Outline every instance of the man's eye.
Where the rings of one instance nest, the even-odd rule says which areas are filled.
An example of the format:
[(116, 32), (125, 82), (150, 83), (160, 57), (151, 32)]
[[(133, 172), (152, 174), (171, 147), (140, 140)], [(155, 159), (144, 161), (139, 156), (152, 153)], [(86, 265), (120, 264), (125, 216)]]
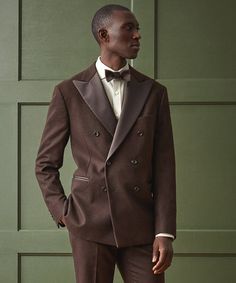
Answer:
[(129, 31), (133, 31), (134, 30), (139, 31), (140, 29), (140, 27), (128, 26), (126, 26), (126, 30)]
[(133, 26), (126, 26), (126, 30), (131, 31), (133, 28)]
[(139, 26), (135, 26), (130, 24), (131, 25), (127, 25), (123, 28), (125, 28), (125, 30), (130, 31), (139, 31), (140, 29), (140, 27)]

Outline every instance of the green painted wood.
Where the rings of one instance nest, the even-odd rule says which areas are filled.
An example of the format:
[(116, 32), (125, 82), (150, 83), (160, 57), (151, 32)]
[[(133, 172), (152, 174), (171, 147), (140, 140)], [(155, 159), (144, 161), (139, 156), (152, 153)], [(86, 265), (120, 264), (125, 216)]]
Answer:
[(236, 152), (235, 148), (236, 140), (236, 127), (234, 121), (236, 121), (236, 104), (234, 105), (175, 105), (171, 106), (176, 149), (177, 168), (178, 206), (178, 225), (179, 229), (235, 229), (236, 223), (235, 203), (236, 197), (235, 185), (236, 181), (235, 169), (236, 159)]
[[(191, 102), (196, 103), (213, 102), (211, 103), (219, 102), (223, 104), (225, 103), (236, 102), (236, 97), (235, 93), (236, 85), (236, 79), (213, 79), (209, 80), (199, 79), (161, 79), (160, 82), (168, 87), (169, 99), (171, 103)], [(16, 82), (0, 81), (0, 95), (2, 103), (10, 103), (15, 104), (16, 102), (21, 103), (26, 103), (49, 102), (51, 98), (54, 86), (60, 81), (24, 81)]]
[(6, 1), (0, 1), (0, 67), (0, 80), (18, 80), (18, 0), (8, 0)]
[(20, 256), (20, 271), (21, 269), (20, 278), (22, 283), (33, 283), (31, 282), (38, 283), (44, 282), (57, 283), (63, 283), (68, 282), (72, 283), (75, 282), (75, 278), (73, 270), (73, 260), (71, 256), (53, 255), (30, 255), (24, 254)]
[(215, 256), (193, 255), (191, 256), (176, 256), (173, 261), (173, 263), (166, 276), (167, 282), (182, 283), (182, 282), (191, 283), (207, 282), (208, 283), (220, 283), (224, 282), (231, 283), (235, 283), (236, 273), (236, 268), (235, 270), (236, 262), (236, 256)]
[[(48, 107), (44, 105), (22, 105), (20, 108), (20, 125), (21, 129), (20, 134), (20, 141), (21, 146), (20, 150), (21, 154), (21, 160), (20, 164), (21, 172), (20, 174), (21, 178), (21, 183), (19, 184), (20, 196), (20, 201), (19, 205), (20, 209), (20, 229), (57, 229), (56, 225), (52, 221), (51, 217), (45, 206), (44, 202), (42, 202), (42, 196), (35, 178), (31, 178), (34, 176), (35, 158), (31, 157), (36, 156), (44, 125)], [(73, 161), (69, 143), (65, 152), (64, 165), (61, 171), (61, 178), (66, 194), (69, 194), (71, 185), (72, 175), (76, 167)], [(29, 131), (30, 133), (30, 140), (29, 137)], [(36, 188), (33, 190), (30, 188)]]
[(171, 102), (214, 102), (235, 102), (236, 100), (235, 90), (236, 90), (236, 79), (162, 79), (159, 81), (168, 87), (168, 91)]
[[(21, 254), (27, 253), (32, 254), (40, 254), (44, 253), (51, 254), (70, 254), (71, 250), (66, 229), (57, 230), (21, 230), (18, 232), (6, 230), (8, 231), (1, 230), (0, 235), (0, 240), (1, 254), (5, 255), (18, 252)], [(198, 255), (209, 254), (217, 256), (232, 255), (236, 255), (236, 231), (234, 230), (192, 230), (178, 230), (178, 237), (174, 243), (175, 251), (176, 255), (183, 255), (187, 256), (193, 254)]]
[[(17, 111), (16, 106), (8, 103), (0, 104), (0, 131), (1, 135), (0, 140), (1, 140), (0, 153), (0, 178), (1, 182), (0, 197), (0, 230), (15, 230), (16, 225), (17, 221), (17, 187), (17, 149), (16, 145), (17, 137)], [(9, 212), (9, 207), (11, 209)]]
[[(7, 264), (14, 270), (14, 266), (17, 262), (17, 254), (25, 256), (32, 256), (37, 257), (46, 256), (50, 257), (52, 256), (61, 257), (70, 256), (71, 252), (66, 231), (65, 229), (57, 231), (38, 230), (28, 231), (22, 230), (17, 233), (17, 237), (14, 231), (1, 232), (0, 237), (1, 257), (6, 259)], [(211, 264), (211, 259), (218, 258), (226, 258), (231, 257), (235, 258), (236, 254), (236, 231), (218, 231), (208, 230), (196, 231), (191, 230), (187, 231), (178, 231), (178, 238), (174, 244), (176, 253), (175, 258), (183, 257), (191, 259), (197, 257), (208, 258), (209, 264)], [(173, 263), (173, 267), (167, 272), (167, 276), (170, 273), (172, 277), (176, 274)], [(5, 263), (1, 265), (0, 270), (7, 271), (7, 267)], [(191, 271), (185, 273), (192, 278), (192, 274), (191, 269), (187, 269)], [(167, 282), (176, 282), (169, 278)], [(193, 269), (197, 268), (196, 267), (194, 262)], [(0, 273), (1, 276), (4, 276), (4, 273)], [(200, 282), (209, 282), (204, 280)], [(5, 281), (8, 282), (16, 282), (14, 281)], [(192, 282), (186, 280), (185, 282)]]
[[(22, 47), (21, 54), (21, 79), (26, 80), (35, 80), (62, 79), (70, 76), (85, 68), (97, 59), (98, 47), (94, 40), (90, 30), (90, 23), (93, 15), (100, 6), (110, 1), (94, 1), (91, 6), (85, 1), (55, 1), (44, 4), (35, 0), (22, 0), (22, 16), (21, 43)], [(112, 1), (116, 3), (132, 8), (140, 19), (140, 25), (142, 29), (142, 43), (143, 47), (137, 60), (132, 64), (149, 75), (154, 77), (154, 61), (149, 55), (154, 53), (154, 26), (155, 16), (154, 1), (149, 1), (147, 4), (142, 1), (133, 2), (133, 1), (124, 0), (122, 1)], [(78, 15), (79, 11), (84, 11), (81, 13)]]
[[(156, 57), (155, 56), (156, 43), (155, 38), (153, 35), (155, 32), (155, 26), (154, 24), (156, 20), (156, 11), (155, 0), (151, 0), (147, 1), (132, 1), (132, 9), (138, 19), (140, 26), (141, 41), (140, 39), (141, 48), (138, 57), (133, 62), (134, 67), (148, 75), (153, 78), (155, 77), (155, 60), (152, 59)], [(149, 55), (152, 54), (152, 56)]]
[[(236, 221), (235, 206), (236, 193), (234, 189), (235, 177), (234, 165), (236, 161), (235, 143), (236, 145), (235, 124), (228, 125), (228, 121), (236, 121), (236, 102), (235, 105), (173, 105), (171, 110), (172, 114), (176, 149), (178, 192), (179, 203), (178, 224), (179, 229), (234, 229)], [(21, 173), (21, 200), (20, 204), (22, 229), (45, 228), (52, 228), (46, 213), (44, 204), (42, 204), (39, 190), (32, 191), (30, 188), (37, 187), (35, 179), (30, 177), (34, 174), (34, 159), (28, 158), (36, 155), (38, 145), (45, 120), (47, 106), (33, 105), (22, 105), (21, 110), (21, 168), (24, 168)], [(71, 157), (70, 148), (68, 148), (62, 172), (62, 181), (67, 194), (70, 189), (72, 174), (74, 170), (75, 166)], [(227, 209), (222, 210), (219, 215), (219, 207), (224, 207), (227, 202)], [(30, 131), (31, 139), (27, 138)], [(226, 139), (229, 135), (231, 139)], [(214, 199), (213, 203), (210, 199)], [(40, 218), (40, 222), (36, 221)], [(209, 204), (211, 208), (209, 211)]]
[[(95, 41), (91, 32), (91, 20), (96, 10), (102, 5), (110, 2), (108, 1), (90, 1), (84, 0), (76, 1), (72, 0), (66, 1), (60, 0), (43, 2), (35, 0), (22, 0), (22, 60), (21, 78), (24, 80), (30, 80), (35, 79), (39, 80), (58, 79), (66, 78), (85, 68), (96, 60), (98, 52), (98, 46)], [(125, 0), (121, 1), (114, 1), (114, 3), (119, 3), (129, 7), (130, 1)]]
[(179, 1), (167, 0), (159, 0), (158, 3), (158, 26), (157, 30), (158, 52), (157, 60), (158, 68), (158, 78), (235, 78), (236, 74), (236, 63), (235, 56), (236, 44), (235, 21), (235, 16), (236, 2), (233, 0), (220, 1), (202, 0), (197, 1), (193, 0), (183, 0)]
[[(1, 261), (0, 268), (0, 278), (1, 282), (6, 282), (13, 283), (17, 282), (18, 276), (18, 271), (17, 267), (18, 263), (18, 259), (16, 253), (14, 252), (10, 252), (8, 251), (5, 253), (1, 251), (0, 254), (0, 263)], [(0, 236), (1, 238), (1, 233)]]

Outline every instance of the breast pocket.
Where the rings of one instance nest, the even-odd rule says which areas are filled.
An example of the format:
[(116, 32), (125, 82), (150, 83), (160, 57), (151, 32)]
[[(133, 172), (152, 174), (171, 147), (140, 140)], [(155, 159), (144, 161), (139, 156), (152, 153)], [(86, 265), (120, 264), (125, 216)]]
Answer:
[(85, 182), (89, 182), (89, 178), (84, 176), (78, 176), (76, 175), (72, 178), (75, 180)]
[(89, 184), (89, 178), (85, 176), (74, 175), (72, 181), (72, 193), (81, 192), (86, 190)]

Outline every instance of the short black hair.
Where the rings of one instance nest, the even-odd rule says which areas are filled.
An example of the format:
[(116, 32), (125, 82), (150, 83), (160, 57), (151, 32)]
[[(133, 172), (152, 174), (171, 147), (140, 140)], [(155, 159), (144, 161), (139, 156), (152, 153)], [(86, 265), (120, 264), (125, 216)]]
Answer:
[(102, 7), (96, 12), (92, 20), (92, 32), (97, 42), (99, 43), (98, 31), (102, 28), (107, 26), (110, 23), (112, 14), (115, 11), (126, 11), (131, 12), (129, 11), (131, 10), (126, 7), (120, 5), (114, 4), (110, 4)]

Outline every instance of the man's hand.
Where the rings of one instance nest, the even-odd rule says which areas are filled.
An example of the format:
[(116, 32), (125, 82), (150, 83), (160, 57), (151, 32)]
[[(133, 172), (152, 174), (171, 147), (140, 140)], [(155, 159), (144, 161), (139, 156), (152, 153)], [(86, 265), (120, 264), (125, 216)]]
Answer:
[(153, 244), (153, 256), (152, 261), (155, 265), (154, 264), (153, 270), (154, 274), (159, 274), (164, 272), (171, 264), (172, 258), (173, 258), (173, 254), (172, 239), (167, 237), (156, 237)]

